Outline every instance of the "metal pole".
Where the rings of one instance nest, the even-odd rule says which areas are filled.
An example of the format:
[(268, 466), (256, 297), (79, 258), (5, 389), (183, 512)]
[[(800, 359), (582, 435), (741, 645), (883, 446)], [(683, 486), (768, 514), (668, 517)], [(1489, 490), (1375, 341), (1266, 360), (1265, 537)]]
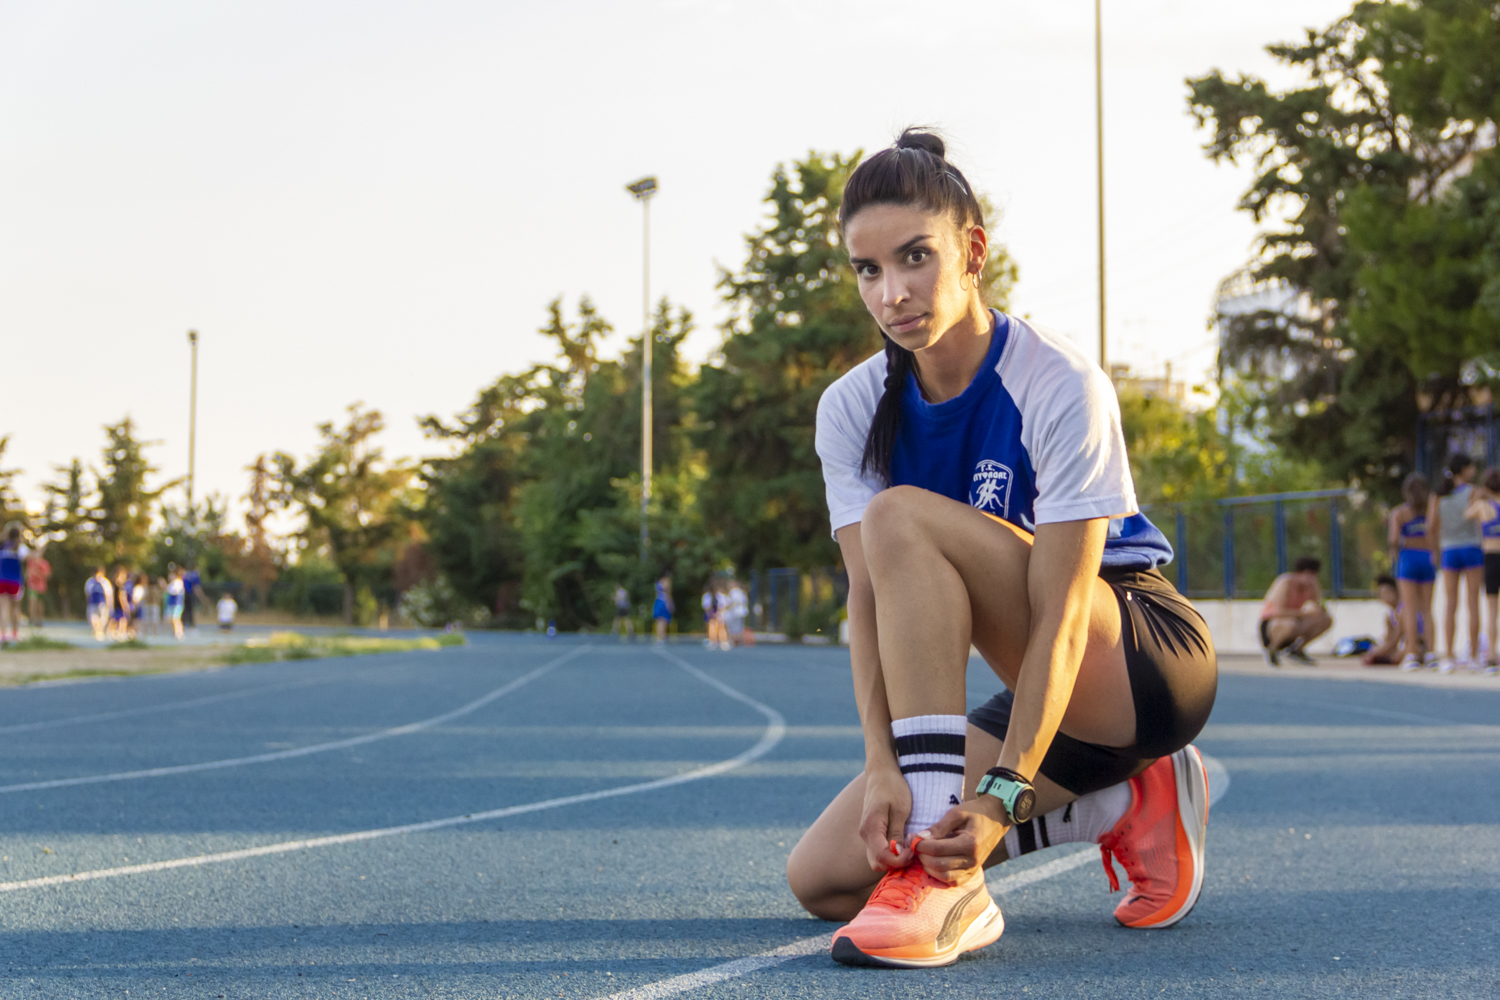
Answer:
[(186, 491), (190, 518), (193, 506), (195, 467), (196, 405), (197, 364), (198, 352), (198, 334), (193, 330), (189, 330), (188, 337), (191, 347), (190, 413), (188, 471)]
[(652, 332), (649, 281), (649, 199), (643, 199), (643, 373), (642, 426), (642, 485), (641, 508), (641, 558), (643, 563), (647, 561), (649, 541), (648, 506), (651, 495), (652, 467), (653, 409), (652, 394)]
[(1099, 365), (1107, 374), (1106, 327), (1105, 219), (1104, 182), (1104, 153), (1102, 77), (1102, 31), (1101, 0), (1095, 0), (1096, 42), (1096, 138), (1097, 162), (1098, 238), (1098, 290), (1099, 320), (1098, 343)]
[(1233, 506), (1225, 506), (1224, 521), (1223, 558), (1224, 596), (1227, 601), (1233, 599), (1235, 592), (1235, 579), (1234, 510)]
[(1329, 500), (1331, 557), (1331, 581), (1334, 598), (1342, 598), (1344, 594), (1343, 551), (1343, 534), (1338, 497)]
[(1275, 500), (1274, 505), (1274, 526), (1275, 544), (1277, 559), (1277, 571), (1278, 575), (1286, 573), (1288, 568), (1288, 557), (1287, 534), (1284, 504), (1282, 500)]
[(1177, 588), (1180, 594), (1185, 596), (1188, 588), (1188, 582), (1186, 520), (1183, 509), (1180, 505), (1176, 510), (1176, 543), (1177, 549), (1175, 557), (1178, 564), (1177, 571)]

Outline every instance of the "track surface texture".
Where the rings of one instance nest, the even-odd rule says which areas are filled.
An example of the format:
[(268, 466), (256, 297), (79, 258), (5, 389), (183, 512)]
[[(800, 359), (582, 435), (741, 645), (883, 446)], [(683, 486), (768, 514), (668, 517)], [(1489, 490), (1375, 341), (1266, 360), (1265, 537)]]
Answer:
[[(1117, 927), (1099, 859), (1068, 846), (1032, 855), (990, 873), (1008, 926), (1000, 942), (945, 969), (907, 972), (844, 968), (829, 960), (823, 943), (834, 926), (804, 916), (784, 884), (783, 861), (798, 835), (861, 765), (862, 750), (844, 650), (768, 645), (721, 654), (694, 647), (478, 634), (467, 649), (256, 665), (218, 671), (0, 690), (0, 787), (126, 774), (107, 781), (0, 792), (0, 997), (548, 997), (773, 996), (821, 997), (1496, 996), (1500, 983), (1500, 693), (1299, 677), (1223, 675), (1215, 714), (1198, 745), (1226, 768), (1233, 788), (1211, 812), (1204, 897), (1176, 929), (1144, 933)], [(970, 670), (970, 702), (988, 698), (997, 684), (976, 660)], [(106, 877), (56, 883), (52, 877), (90, 872)]]

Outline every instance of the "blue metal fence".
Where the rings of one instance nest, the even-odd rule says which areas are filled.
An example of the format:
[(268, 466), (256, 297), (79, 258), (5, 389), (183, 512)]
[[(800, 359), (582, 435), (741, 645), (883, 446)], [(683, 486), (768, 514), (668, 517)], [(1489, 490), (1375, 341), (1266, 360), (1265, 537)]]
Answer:
[(1331, 597), (1369, 596), (1373, 591), (1373, 576), (1389, 569), (1385, 535), (1387, 509), (1354, 489), (1334, 489), (1257, 495), (1178, 505), (1157, 504), (1143, 508), (1149, 517), (1172, 538), (1177, 558), (1163, 570), (1181, 593), (1193, 597), (1245, 598), (1262, 596), (1276, 575), (1287, 571), (1296, 558), (1307, 554), (1322, 561), (1322, 584)]

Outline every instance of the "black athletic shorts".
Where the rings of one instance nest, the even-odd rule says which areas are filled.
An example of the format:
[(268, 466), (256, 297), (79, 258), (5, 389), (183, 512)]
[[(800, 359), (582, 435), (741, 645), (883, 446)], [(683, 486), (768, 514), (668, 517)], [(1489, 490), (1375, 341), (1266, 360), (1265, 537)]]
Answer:
[(1500, 552), (1488, 552), (1484, 553), (1483, 569), (1485, 594), (1493, 596), (1500, 595)]
[[(1058, 732), (1040, 766), (1040, 773), (1078, 796), (1117, 784), (1144, 769), (1151, 761), (1184, 748), (1199, 734), (1211, 713), (1217, 689), (1216, 658), (1207, 624), (1192, 605), (1159, 572), (1105, 569), (1099, 574), (1115, 593), (1120, 606), (1125, 656), (1136, 714), (1136, 739), (1132, 747), (1116, 748), (1083, 742)], [(1008, 727), (1014, 695), (1009, 690), (1004, 690), (968, 714), (969, 723), (1003, 741)]]

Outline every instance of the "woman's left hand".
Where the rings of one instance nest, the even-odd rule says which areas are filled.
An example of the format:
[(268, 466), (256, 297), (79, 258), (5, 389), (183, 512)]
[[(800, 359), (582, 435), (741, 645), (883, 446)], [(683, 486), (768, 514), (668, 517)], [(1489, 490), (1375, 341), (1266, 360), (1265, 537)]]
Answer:
[(953, 807), (927, 831), (918, 834), (922, 839), (916, 846), (917, 858), (930, 875), (950, 883), (960, 880), (968, 872), (982, 865), (996, 849), (1008, 828), (1001, 803), (991, 796), (982, 796)]

